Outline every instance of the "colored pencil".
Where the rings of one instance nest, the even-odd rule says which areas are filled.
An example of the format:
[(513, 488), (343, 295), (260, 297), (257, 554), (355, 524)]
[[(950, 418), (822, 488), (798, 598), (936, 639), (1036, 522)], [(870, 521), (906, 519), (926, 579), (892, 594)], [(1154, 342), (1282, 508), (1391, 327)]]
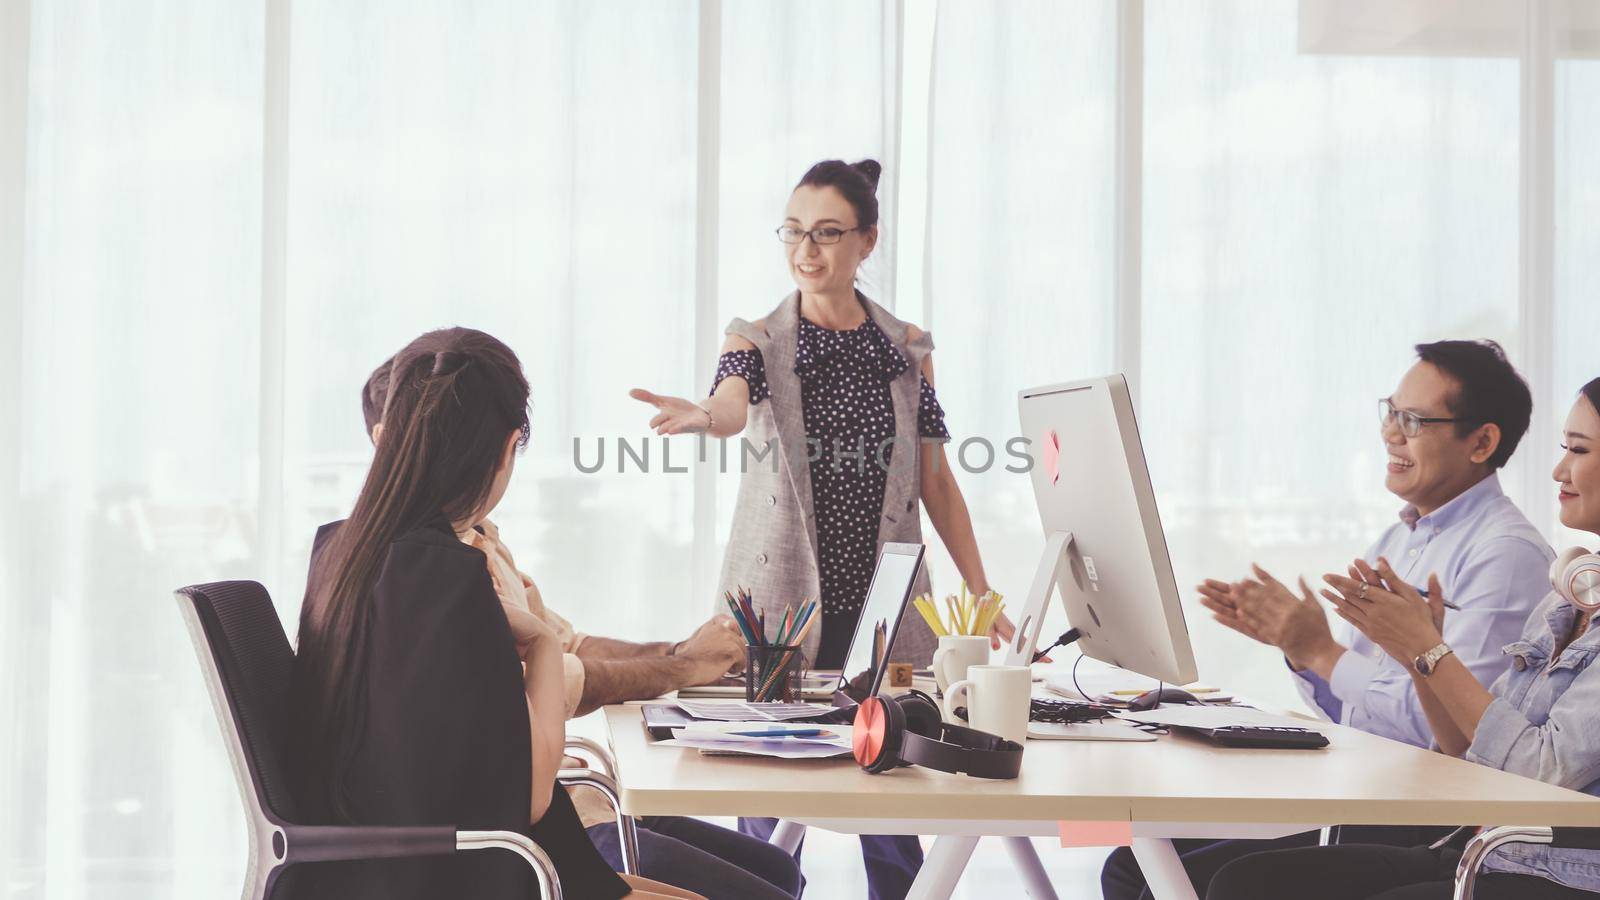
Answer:
[(940, 621), (935, 609), (926, 596), (915, 598), (914, 603), (915, 607), (925, 620), (934, 634), (939, 637), (947, 636), (948, 632)]
[(754, 635), (745, 619), (743, 612), (730, 595), (725, 595), (725, 600), (736, 623), (746, 640), (748, 644), (755, 644)]

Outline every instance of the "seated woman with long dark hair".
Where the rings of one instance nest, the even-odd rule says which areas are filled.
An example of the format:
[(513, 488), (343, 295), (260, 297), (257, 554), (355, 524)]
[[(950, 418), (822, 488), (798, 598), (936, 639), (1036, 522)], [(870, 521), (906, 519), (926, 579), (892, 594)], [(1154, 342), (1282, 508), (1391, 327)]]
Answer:
[[(396, 355), (384, 419), (387, 426), (352, 512), (316, 558), (302, 611), (293, 701), (297, 738), (291, 761), (304, 819), (321, 823), (454, 825), (461, 828), (521, 831), (538, 842), (556, 865), (566, 896), (577, 898), (696, 896), (611, 871), (590, 842), (563, 787), (555, 783), (565, 738), (561, 646), (553, 631), (535, 616), (508, 623), (493, 586), (485, 555), (456, 537), (489, 514), (505, 493), (517, 451), (528, 439), (528, 386), (513, 351), (486, 333), (458, 328), (426, 333)], [(489, 853), (408, 860), (312, 865), (295, 874), (295, 898), (525, 898), (533, 895), (532, 871), (515, 855)]]

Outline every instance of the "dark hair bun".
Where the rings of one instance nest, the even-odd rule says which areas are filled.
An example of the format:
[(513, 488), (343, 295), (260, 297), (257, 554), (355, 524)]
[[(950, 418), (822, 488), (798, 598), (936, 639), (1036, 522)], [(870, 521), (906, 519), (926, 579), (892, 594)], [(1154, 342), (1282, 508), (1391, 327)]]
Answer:
[(864, 177), (875, 193), (882, 171), (882, 166), (878, 161), (871, 159), (862, 159), (851, 166)]
[(819, 161), (811, 167), (801, 179), (796, 188), (807, 186), (819, 188), (830, 187), (838, 191), (852, 207), (858, 217), (857, 227), (865, 229), (876, 226), (878, 222), (878, 205), (876, 190), (882, 167), (876, 160), (867, 159), (851, 164), (835, 159)]

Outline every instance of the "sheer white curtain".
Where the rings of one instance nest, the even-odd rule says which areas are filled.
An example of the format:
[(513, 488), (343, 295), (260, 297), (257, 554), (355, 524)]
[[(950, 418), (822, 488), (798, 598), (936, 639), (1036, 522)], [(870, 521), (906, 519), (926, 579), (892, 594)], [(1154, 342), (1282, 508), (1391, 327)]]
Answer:
[(4, 425), (17, 467), (0, 475), (17, 489), (1, 514), (16, 531), (4, 550), (6, 629), (0, 672), (12, 699), (0, 752), (6, 786), (4, 891), (26, 897), (215, 896), (237, 883), (241, 830), (230, 778), (169, 591), (194, 580), (259, 575), (255, 532), (262, 149), (262, 18), (256, 2), (117, 4), (33, 3), (28, 27), (24, 282), (17, 320), (19, 418)]

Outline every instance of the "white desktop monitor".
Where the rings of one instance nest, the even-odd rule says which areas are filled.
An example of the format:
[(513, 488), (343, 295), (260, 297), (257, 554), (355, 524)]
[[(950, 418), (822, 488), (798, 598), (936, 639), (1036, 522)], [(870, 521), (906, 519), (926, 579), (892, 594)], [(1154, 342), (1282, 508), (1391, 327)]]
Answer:
[(1070, 625), (1081, 633), (1077, 645), (1087, 656), (1178, 686), (1197, 680), (1198, 674), (1126, 382), (1121, 374), (1019, 391), (1020, 422), (1032, 465), (1029, 472), (1046, 543), (1024, 607), (1016, 619), (1018, 630), (1006, 656), (1009, 664), (1027, 664), (1038, 646), (1049, 643), (1055, 635), (1041, 635), (1049, 599), (1059, 589)]

